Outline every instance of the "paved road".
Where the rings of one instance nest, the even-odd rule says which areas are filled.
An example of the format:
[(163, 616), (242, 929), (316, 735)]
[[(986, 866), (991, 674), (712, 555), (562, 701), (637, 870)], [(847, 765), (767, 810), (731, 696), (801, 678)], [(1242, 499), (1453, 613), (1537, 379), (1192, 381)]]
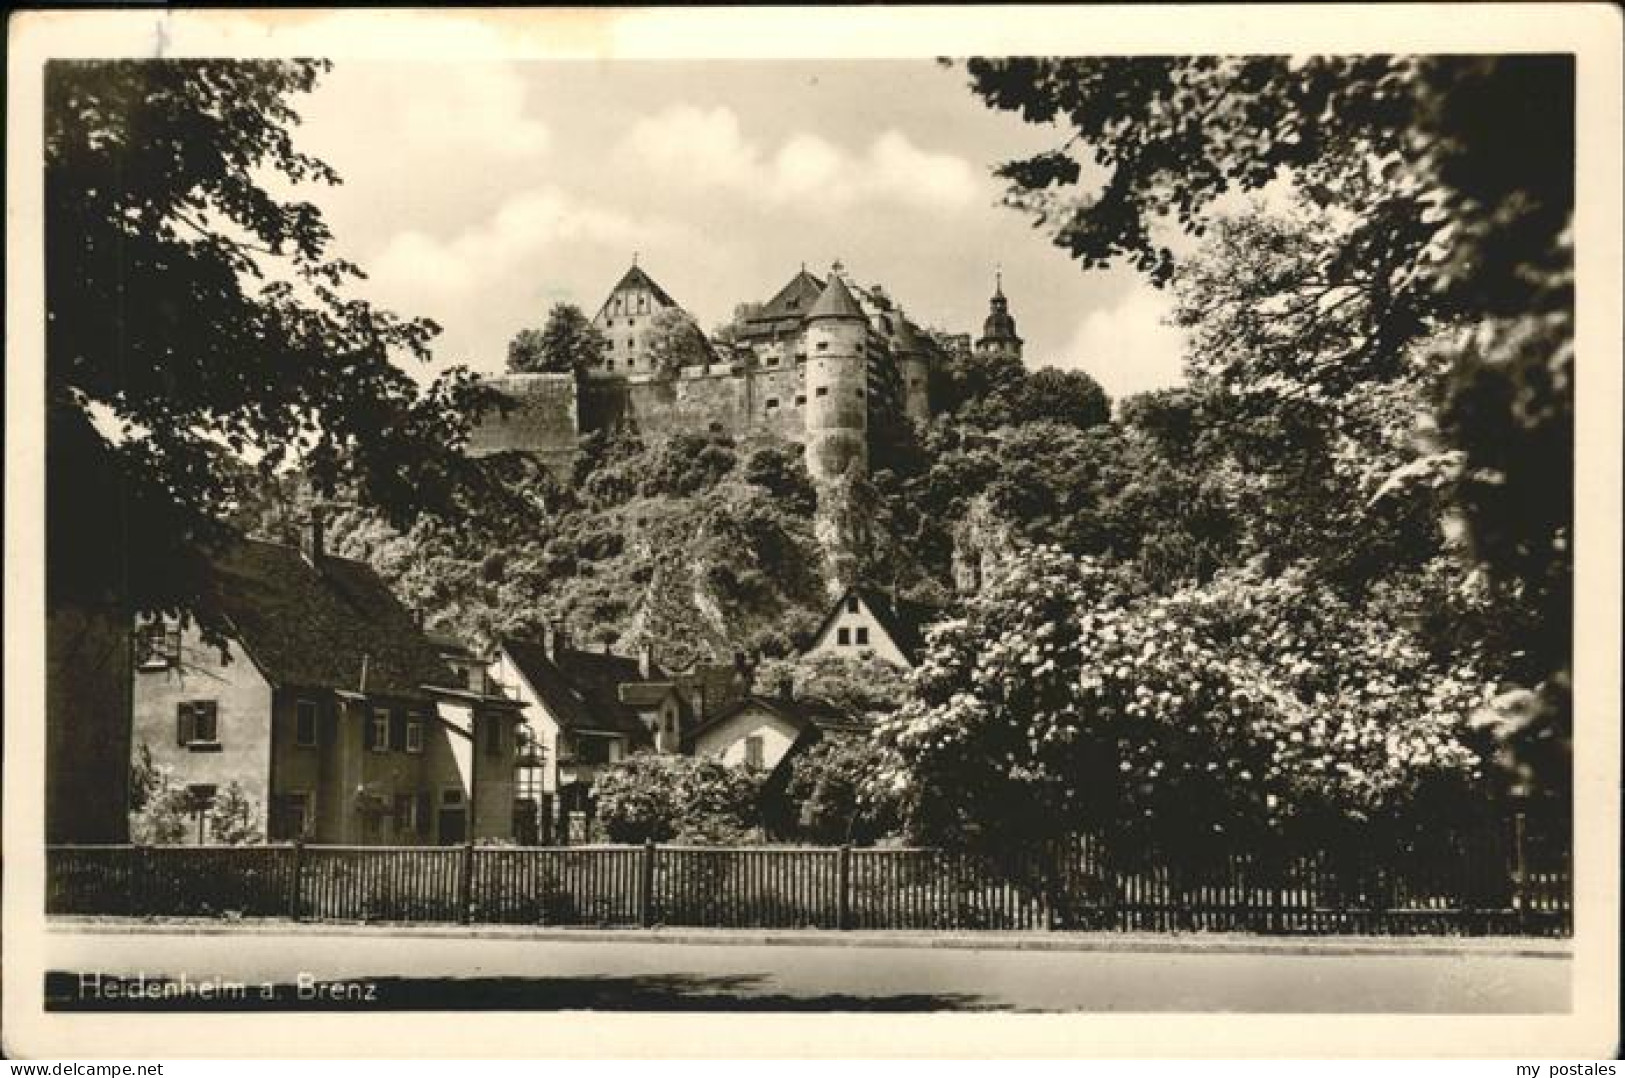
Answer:
[[(602, 939), (463, 938), (366, 932), (315, 935), (273, 931), (225, 936), (146, 930), (134, 935), (59, 928), (48, 935), (48, 997), (54, 1010), (132, 1007), (356, 1009), (891, 1011), (1155, 1012), (1159, 1011), (1489, 1013), (1549, 1013), (1569, 1010), (1571, 961), (1561, 954), (1530, 954), (1515, 944), (1472, 947), (1459, 953), (1399, 948), (1390, 953), (1296, 954), (1292, 949), (1204, 951), (1199, 941), (1186, 950), (1051, 950), (829, 945), (673, 943)], [(152, 1003), (109, 999), (107, 994), (140, 981), (184, 976), (194, 991)], [(212, 1001), (196, 990), (201, 984), (220, 981), (248, 985), (247, 999)], [(312, 997), (311, 983), (356, 985)]]

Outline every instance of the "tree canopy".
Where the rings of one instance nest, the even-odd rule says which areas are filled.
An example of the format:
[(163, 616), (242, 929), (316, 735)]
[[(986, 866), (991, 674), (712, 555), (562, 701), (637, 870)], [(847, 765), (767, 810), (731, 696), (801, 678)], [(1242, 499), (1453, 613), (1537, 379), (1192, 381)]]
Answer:
[(552, 307), (541, 330), (529, 329), (520, 330), (509, 343), (507, 357), (507, 370), (520, 373), (550, 372), (555, 373), (576, 373), (586, 371), (601, 361), (608, 347), (607, 340), (578, 307), (571, 304), (559, 303)]
[[(310, 92), (328, 65), (315, 61), (53, 61), (46, 70), (45, 199), (49, 499), (54, 596), (118, 593), (136, 605), (171, 602), (185, 581), (157, 570), (160, 554), (219, 533), (222, 518), (252, 476), (268, 476), (294, 461), (322, 492), (341, 489), (404, 523), (421, 510), (452, 512), (470, 489), (462, 447), (470, 413), (492, 400), (459, 368), (421, 388), (399, 363), (426, 360), (438, 327), (424, 319), (400, 318), (346, 292), (362, 271), (329, 253), (332, 237), (316, 205), (273, 193), (300, 183), (339, 183), (331, 168), (295, 148), (295, 96)], [(99, 538), (120, 535), (119, 552), (101, 550)], [(100, 489), (111, 499), (87, 504)]]

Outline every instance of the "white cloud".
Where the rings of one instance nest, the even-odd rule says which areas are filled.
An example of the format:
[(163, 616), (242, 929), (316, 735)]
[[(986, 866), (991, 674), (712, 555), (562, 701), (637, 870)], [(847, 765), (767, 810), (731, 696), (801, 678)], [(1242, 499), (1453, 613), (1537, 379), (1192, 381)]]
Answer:
[(723, 188), (773, 206), (795, 203), (811, 210), (844, 208), (862, 200), (948, 208), (964, 207), (986, 192), (987, 184), (977, 168), (960, 156), (920, 148), (898, 129), (881, 132), (862, 153), (854, 153), (809, 132), (793, 132), (775, 149), (755, 144), (744, 135), (737, 114), (723, 105), (708, 110), (682, 103), (634, 123), (616, 150), (623, 167), (657, 174), (667, 181), (702, 188)]
[(1058, 366), (1084, 370), (1097, 380), (1114, 401), (1136, 393), (1183, 384), (1182, 355), (1184, 340), (1182, 331), (1167, 322), (1173, 310), (1169, 297), (1148, 285), (1138, 283), (1114, 305), (1089, 312), (1078, 325)]
[(630, 250), (693, 246), (700, 241), (688, 228), (655, 218), (640, 218), (577, 200), (560, 189), (548, 187), (523, 193), (506, 200), (486, 218), (445, 238), (412, 228), (393, 235), (368, 262), (367, 294), (388, 308), (430, 317), (447, 328), (436, 350), (443, 357), (495, 370), (509, 334), (537, 319), (538, 292), (562, 267), (604, 262), (604, 274)]

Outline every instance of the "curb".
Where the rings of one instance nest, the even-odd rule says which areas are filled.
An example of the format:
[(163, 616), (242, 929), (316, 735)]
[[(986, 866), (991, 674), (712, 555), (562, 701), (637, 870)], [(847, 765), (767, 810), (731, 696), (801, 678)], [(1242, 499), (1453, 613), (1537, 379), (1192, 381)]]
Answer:
[(1475, 956), (1564, 959), (1572, 958), (1572, 940), (1525, 937), (1359, 937), (1277, 938), (1222, 934), (1081, 934), (885, 932), (823, 930), (576, 928), (513, 926), (453, 926), (382, 923), (313, 924), (279, 921), (138, 920), (58, 917), (48, 918), (46, 931), (61, 934), (185, 936), (286, 936), (498, 940), (592, 944), (819, 947), (1121, 953), (1242, 954), (1301, 956)]

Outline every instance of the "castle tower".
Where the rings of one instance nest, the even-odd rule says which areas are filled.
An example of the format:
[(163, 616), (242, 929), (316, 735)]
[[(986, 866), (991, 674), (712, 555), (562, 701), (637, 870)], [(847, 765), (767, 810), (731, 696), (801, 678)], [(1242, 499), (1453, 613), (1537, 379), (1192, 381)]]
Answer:
[(659, 311), (683, 308), (637, 264), (635, 255), (633, 264), (614, 287), (593, 319), (592, 324), (603, 333), (609, 345), (602, 363), (591, 373), (618, 376), (653, 373), (653, 361), (648, 357), (644, 336), (649, 323)]
[(1019, 361), (1022, 357), (1023, 340), (1017, 335), (1015, 321), (1008, 311), (1008, 302), (1002, 291), (1002, 274), (996, 274), (996, 290), (990, 301), (990, 312), (984, 323), (983, 335), (976, 343), (976, 354), (992, 358), (1013, 358)]
[(861, 472), (867, 470), (868, 368), (869, 321), (839, 274), (834, 272), (805, 319), (806, 460), (814, 481), (826, 482), (842, 476), (854, 461)]
[(929, 362), (926, 349), (920, 338), (919, 331), (899, 312), (892, 347), (898, 368), (902, 391), (904, 415), (918, 422), (928, 422), (932, 414), (929, 391)]

